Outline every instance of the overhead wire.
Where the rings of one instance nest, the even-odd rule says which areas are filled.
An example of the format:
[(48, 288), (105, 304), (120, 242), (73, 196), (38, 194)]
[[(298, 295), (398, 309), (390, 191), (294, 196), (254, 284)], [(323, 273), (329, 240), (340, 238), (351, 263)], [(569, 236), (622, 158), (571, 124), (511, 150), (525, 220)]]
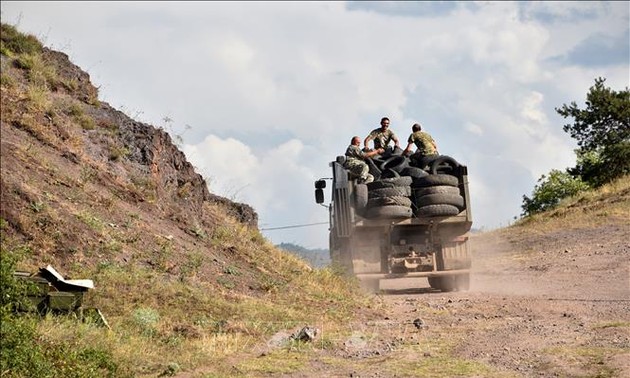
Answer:
[(264, 231), (274, 230), (285, 229), (296, 228), (313, 226), (318, 225), (329, 224), (329, 222), (319, 222), (315, 223), (297, 225), (293, 225), (277, 227), (266, 228), (262, 228), (259, 230)]

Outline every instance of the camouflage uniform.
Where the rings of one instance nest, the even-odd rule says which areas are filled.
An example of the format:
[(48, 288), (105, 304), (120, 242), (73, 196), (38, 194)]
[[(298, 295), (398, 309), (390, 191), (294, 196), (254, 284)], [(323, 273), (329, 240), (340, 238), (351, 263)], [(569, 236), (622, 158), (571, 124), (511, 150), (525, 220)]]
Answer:
[(389, 128), (384, 131), (380, 128), (378, 128), (371, 131), (368, 137), (374, 141), (374, 149), (378, 149), (380, 148), (387, 149), (389, 144), (396, 136), (394, 132)]
[(434, 140), (430, 135), (424, 132), (420, 131), (416, 131), (411, 134), (408, 139), (408, 143), (413, 143), (417, 146), (417, 151), (414, 155), (424, 156), (431, 155), (436, 155), (437, 153)]
[(364, 153), (359, 146), (354, 145), (350, 145), (345, 152), (346, 160), (344, 164), (344, 168), (348, 170), (350, 174), (350, 178), (358, 178), (364, 183), (368, 183), (373, 181), (374, 177), (369, 173), (369, 168), (367, 164), (364, 160), (366, 158)]

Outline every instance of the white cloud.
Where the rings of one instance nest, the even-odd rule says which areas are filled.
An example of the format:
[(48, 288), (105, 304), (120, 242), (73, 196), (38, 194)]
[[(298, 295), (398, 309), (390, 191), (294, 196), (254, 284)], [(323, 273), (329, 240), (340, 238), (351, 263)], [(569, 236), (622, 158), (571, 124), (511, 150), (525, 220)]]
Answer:
[[(20, 13), (19, 28), (44, 38), (45, 43), (69, 53), (72, 61), (89, 72), (103, 99), (144, 121), (161, 126), (164, 115), (172, 118), (175, 131), (187, 123), (192, 128), (184, 134), (186, 155), (210, 183), (211, 191), (252, 205), (259, 213), (263, 228), (326, 221), (327, 211), (313, 202), (313, 180), (330, 176), (329, 162), (344, 152), (352, 135), (365, 136), (385, 114), (392, 119), (392, 128), (404, 143), (413, 122), (419, 122), (435, 137), (441, 153), (450, 155), (469, 166), (476, 227), (504, 224), (518, 214), (522, 194), (529, 194), (539, 174), (573, 165), (575, 143), (561, 129), (565, 121), (553, 109), (571, 101), (582, 102), (595, 77), (603, 76), (614, 90), (628, 86), (628, 63), (586, 68), (559, 58), (593, 35), (628, 38), (628, 2), (519, 2), (461, 3), (446, 12), (417, 16), (400, 16), (395, 3), (387, 4), (388, 13), (348, 10), (343, 2), (71, 2), (3, 2), (2, 22), (17, 23)], [(275, 242), (292, 241), (311, 247), (327, 246), (326, 226), (267, 233)]]
[(481, 126), (471, 122), (466, 122), (464, 126), (464, 128), (468, 131), (473, 134), (479, 135), (483, 135), (483, 129)]
[(544, 112), (541, 108), (544, 99), (544, 95), (539, 92), (533, 91), (524, 99), (521, 114), (525, 119), (533, 122), (536, 124), (541, 125), (546, 124), (547, 118)]

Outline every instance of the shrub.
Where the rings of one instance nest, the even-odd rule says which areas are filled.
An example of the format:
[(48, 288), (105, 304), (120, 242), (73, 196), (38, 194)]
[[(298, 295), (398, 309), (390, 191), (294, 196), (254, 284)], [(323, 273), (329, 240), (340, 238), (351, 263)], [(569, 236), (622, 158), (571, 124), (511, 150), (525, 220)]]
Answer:
[(531, 198), (524, 195), (522, 204), (523, 216), (527, 216), (548, 210), (558, 205), (562, 199), (576, 194), (581, 191), (588, 189), (588, 185), (577, 178), (572, 177), (569, 173), (556, 170), (552, 170), (549, 174), (549, 176), (543, 175), (539, 178), (538, 183), (534, 188)]

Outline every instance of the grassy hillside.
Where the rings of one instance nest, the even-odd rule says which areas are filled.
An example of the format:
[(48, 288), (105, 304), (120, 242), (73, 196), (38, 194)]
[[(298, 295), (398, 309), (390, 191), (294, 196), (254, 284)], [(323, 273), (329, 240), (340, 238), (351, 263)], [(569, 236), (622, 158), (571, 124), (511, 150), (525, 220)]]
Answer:
[(613, 223), (630, 225), (630, 176), (624, 176), (595, 190), (586, 191), (565, 199), (554, 209), (519, 220), (510, 228), (531, 233), (542, 233), (560, 229), (567, 229), (592, 228)]
[[(374, 305), (349, 282), (330, 269), (313, 270), (303, 261), (274, 247), (258, 232), (254, 209), (214, 196), (164, 131), (131, 119), (98, 99), (98, 92), (85, 72), (71, 63), (65, 54), (47, 49), (37, 39), (3, 23), (1, 33), (1, 117), (2, 203), (0, 223), (2, 234), (2, 377), (50, 376), (79, 377), (168, 375), (205, 366), (221, 377), (236, 369), (244, 374), (284, 368), (277, 360), (292, 347), (286, 346), (255, 360), (243, 359), (243, 353), (255, 350), (279, 331), (291, 332), (305, 325), (326, 327), (328, 338), (342, 331), (339, 326), (356, 315), (357, 309)], [(13, 270), (35, 272), (49, 263), (67, 278), (92, 279), (96, 287), (86, 295), (84, 306), (100, 308), (111, 326), (111, 331), (90, 322), (80, 323), (72, 316), (15, 316), (9, 308), (20, 288), (11, 275)], [(299, 369), (299, 360), (290, 363)]]

